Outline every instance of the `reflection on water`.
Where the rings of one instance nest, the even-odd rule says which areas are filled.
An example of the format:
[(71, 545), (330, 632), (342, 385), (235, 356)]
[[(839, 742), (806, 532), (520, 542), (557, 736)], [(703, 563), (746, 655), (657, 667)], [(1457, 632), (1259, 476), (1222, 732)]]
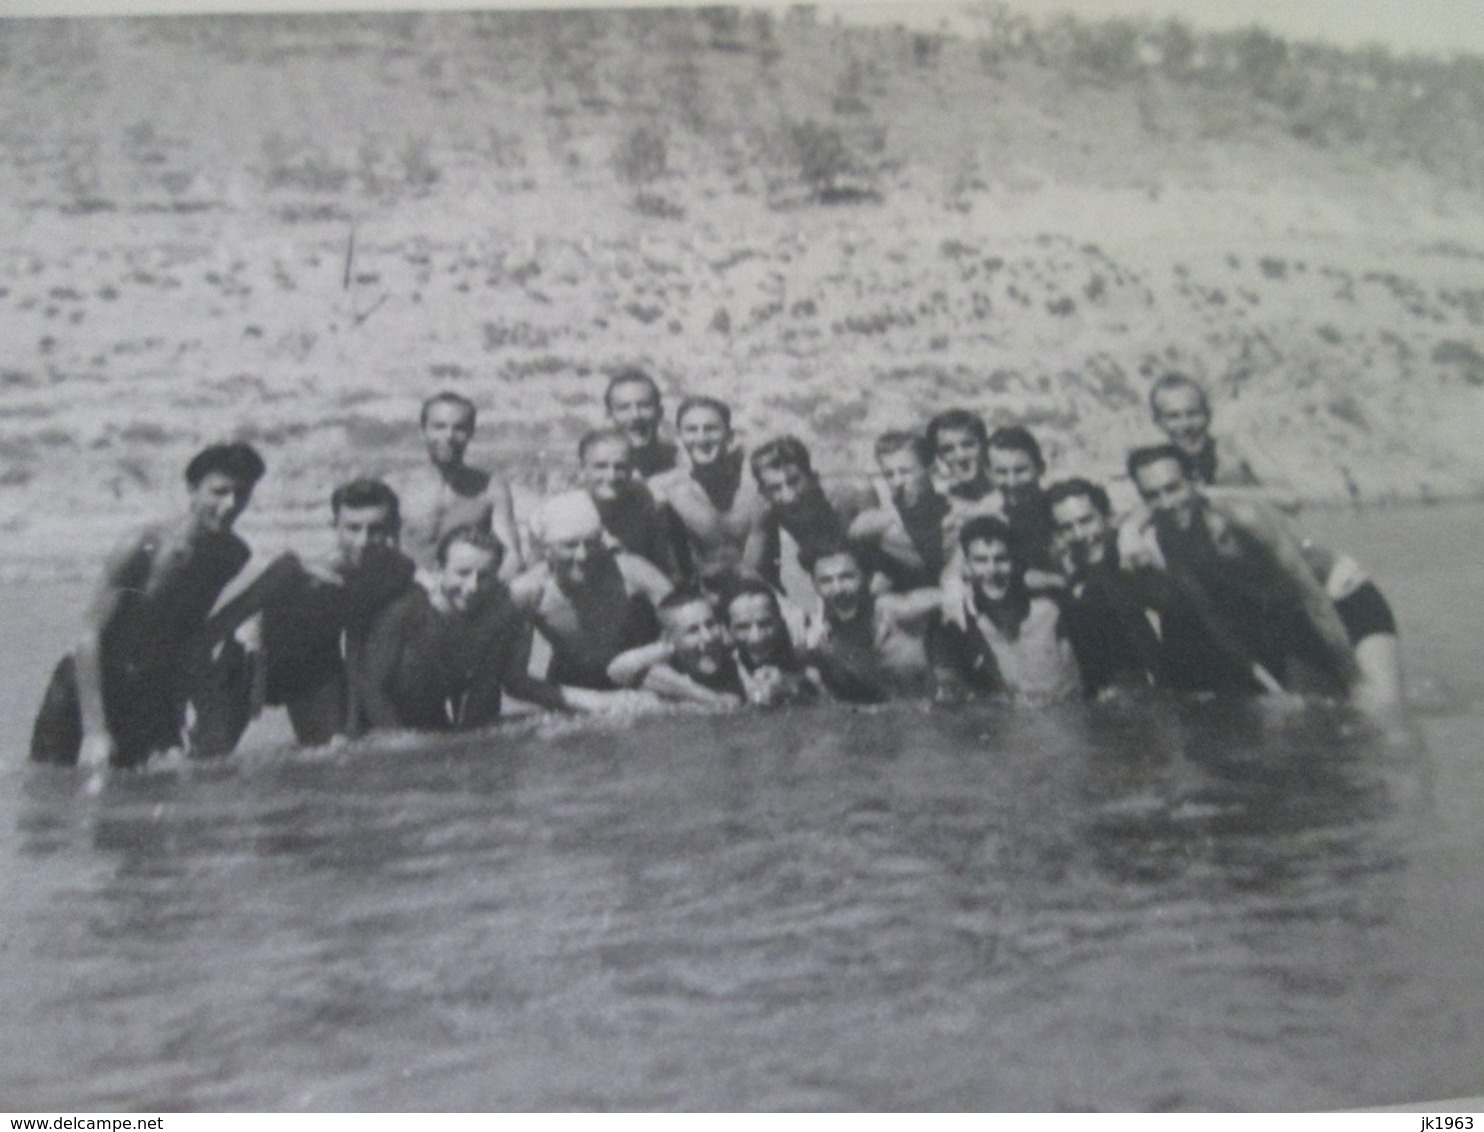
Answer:
[[(266, 1107), (1179, 1107), (1343, 1104), (1398, 1099), (1374, 1065), (1434, 1008), (1405, 939), (1407, 854), (1419, 808), (1417, 756), (1344, 735), (1343, 720), (1318, 706), (1282, 719), (1247, 706), (1153, 702), (1035, 713), (1002, 709), (820, 709), (753, 719), (670, 717), (612, 731), (571, 723), (466, 741), (318, 754), (262, 753), (217, 766), (178, 766), (110, 779), (99, 797), (80, 802), (74, 776), (40, 768), (17, 776), (16, 857), (31, 876), (7, 936), (28, 1023), (6, 1036), (7, 1093), (23, 1107), (183, 1108)], [(1436, 1092), (1471, 1085), (1455, 1058), (1451, 1077), (1412, 1063), (1402, 1078)]]

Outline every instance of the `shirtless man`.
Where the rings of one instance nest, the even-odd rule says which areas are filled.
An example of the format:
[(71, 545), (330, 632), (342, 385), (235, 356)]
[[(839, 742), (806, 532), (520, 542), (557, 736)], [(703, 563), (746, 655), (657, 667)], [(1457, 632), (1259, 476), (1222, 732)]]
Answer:
[[(768, 441), (750, 453), (751, 470), (767, 509), (762, 531), (765, 547), (762, 557), (762, 578), (775, 587), (784, 586), (785, 556), (813, 557), (826, 546), (838, 545), (846, 539), (849, 522), (861, 509), (861, 498), (840, 492), (837, 499), (828, 498), (814, 469), (808, 448), (795, 437), (785, 436)], [(793, 548), (785, 550), (785, 534)]]
[(1261, 487), (1261, 482), (1250, 464), (1230, 440), (1224, 438), (1219, 442), (1210, 432), (1212, 414), (1206, 390), (1193, 379), (1178, 373), (1169, 373), (1159, 379), (1150, 390), (1149, 403), (1154, 423), (1165, 435), (1170, 443), (1185, 453), (1192, 476), (1198, 484), (1254, 488)]
[(809, 702), (817, 698), (818, 690), (807, 670), (787, 620), (784, 616), (777, 593), (761, 580), (742, 580), (723, 600), (726, 625), (734, 644), (743, 682), (749, 702), (761, 706)]
[(34, 726), (30, 755), (36, 762), (137, 767), (153, 754), (180, 746), (188, 701), (208, 659), (207, 617), (223, 590), (249, 560), (249, 548), (232, 530), (265, 469), (260, 455), (247, 444), (215, 444), (199, 452), (186, 467), (188, 506), (183, 517), (147, 527), (128, 536), (109, 556), (86, 616), (83, 635), (74, 652), (56, 666)]
[(741, 706), (747, 695), (741, 671), (730, 640), (709, 595), (698, 589), (682, 586), (659, 603), (658, 613), (664, 636), (659, 641), (624, 652), (609, 665), (609, 677), (619, 686), (639, 686), (665, 700), (724, 710)]
[(1356, 677), (1354, 656), (1343, 623), (1303, 557), (1301, 549), (1271, 511), (1254, 501), (1228, 500), (1219, 509), (1208, 502), (1187, 473), (1183, 452), (1170, 444), (1136, 449), (1128, 455), (1128, 473), (1153, 517), (1153, 530), (1165, 568), (1202, 604), (1207, 621), (1237, 643), (1263, 681), (1285, 686), (1288, 658), (1301, 656), (1338, 689), (1348, 693)]
[(487, 471), (467, 466), (464, 458), (474, 434), (477, 414), (474, 403), (458, 393), (442, 392), (427, 399), (421, 409), (421, 426), (430, 462), (405, 483), (401, 495), (404, 526), (402, 545), (422, 570), (436, 571), (436, 549), (445, 533), (461, 525), (472, 525), (492, 532), (507, 549), (501, 575), (507, 581), (524, 567), (515, 519), (511, 492), (507, 483)]
[(903, 594), (872, 594), (859, 553), (845, 544), (825, 551), (806, 564), (821, 601), (824, 617), (811, 628), (809, 656), (828, 691), (839, 699), (856, 702), (881, 702), (897, 694), (922, 694), (932, 691), (932, 670), (927, 653), (927, 638), (939, 620), (943, 597), (938, 589), (926, 588)]
[(614, 375), (605, 390), (604, 401), (608, 417), (613, 426), (628, 437), (632, 457), (637, 474), (645, 480), (675, 468), (677, 464), (677, 447), (659, 436), (659, 430), (663, 415), (661, 395), (657, 385), (647, 373), (637, 369), (626, 369)]
[(1087, 696), (1099, 696), (1114, 689), (1159, 686), (1175, 690), (1246, 694), (1262, 691), (1241, 648), (1214, 635), (1200, 617), (1199, 611), (1167, 573), (1147, 567), (1122, 569), (1109, 496), (1100, 486), (1078, 477), (1053, 484), (1045, 494), (1056, 528), (1056, 543), (1067, 585), (1061, 595), (1062, 617)]
[(1059, 605), (1053, 598), (1032, 593), (1026, 585), (1024, 562), (1018, 556), (1016, 535), (1008, 523), (997, 516), (975, 516), (959, 530), (965, 585), (960, 603), (948, 610), (936, 653), (971, 691), (1043, 700), (1066, 698), (1078, 692), (1079, 680), (1074, 654), (1061, 621)]
[(946, 498), (953, 506), (955, 516), (983, 513), (982, 505), (987, 499), (992, 507), (996, 505), (993, 495), (994, 487), (988, 472), (988, 432), (982, 419), (974, 413), (960, 409), (949, 409), (929, 419), (925, 432), (926, 441), (936, 463), (935, 468)]
[(575, 705), (561, 688), (528, 674), (532, 626), (513, 603), (497, 575), (503, 549), (496, 538), (481, 527), (468, 525), (447, 532), (437, 548), (438, 567), (431, 590), (415, 585), (378, 617), (368, 637), (356, 680), (366, 723), (370, 728), (436, 731), (467, 730), (487, 725), (499, 719), (503, 693), (550, 710), (571, 710)]
[(998, 428), (990, 435), (987, 446), (988, 476), (998, 496), (1001, 515), (1009, 525), (1016, 540), (1016, 555), (1026, 568), (1030, 584), (1043, 587), (1060, 583), (1054, 576), (1057, 565), (1052, 551), (1053, 525), (1041, 484), (1046, 465), (1040, 446), (1028, 429), (1020, 425)]
[(730, 408), (723, 402), (707, 397), (687, 397), (677, 409), (677, 430), (690, 464), (654, 478), (650, 485), (659, 501), (669, 507), (676, 517), (676, 556), (683, 574), (707, 584), (731, 574), (760, 574), (766, 549), (766, 505), (744, 468), (744, 452), (733, 445)]
[(948, 560), (943, 527), (951, 508), (947, 500), (934, 489), (931, 476), (932, 454), (925, 439), (902, 431), (889, 431), (876, 440), (874, 454), (890, 500), (889, 504), (861, 512), (850, 525), (848, 538), (868, 555), (872, 566), (887, 578), (893, 590), (899, 592), (938, 585)]
[(624, 550), (647, 560), (668, 577), (677, 576), (669, 521), (644, 483), (636, 478), (631, 448), (627, 435), (615, 429), (588, 432), (578, 444), (582, 483), (598, 509), (604, 528)]
[(513, 603), (528, 615), (553, 649), (548, 679), (564, 686), (607, 690), (615, 687), (606, 670), (615, 657), (627, 650), (653, 641), (660, 635), (655, 609), (674, 586), (649, 562), (623, 551), (614, 551), (606, 540), (598, 510), (586, 492), (573, 491), (547, 499), (532, 518), (531, 532), (545, 559), (510, 584)]

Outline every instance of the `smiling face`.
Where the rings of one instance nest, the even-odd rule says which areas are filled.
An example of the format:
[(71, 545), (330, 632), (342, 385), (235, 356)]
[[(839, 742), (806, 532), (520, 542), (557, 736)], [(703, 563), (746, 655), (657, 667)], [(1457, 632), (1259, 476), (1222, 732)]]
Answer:
[(964, 579), (989, 601), (1002, 601), (1009, 595), (1015, 576), (1015, 567), (1013, 557), (1007, 544), (999, 539), (973, 539), (964, 550)]
[(341, 506), (334, 515), (334, 534), (340, 562), (345, 569), (354, 570), (360, 568), (368, 556), (395, 546), (397, 539), (397, 525), (388, 506), (380, 503), (366, 506)]
[(787, 632), (775, 602), (766, 595), (759, 593), (743, 593), (735, 598), (727, 608), (728, 626), (733, 639), (751, 668), (780, 663), (780, 655), (788, 641)]
[(489, 550), (456, 540), (448, 547), (445, 560), (438, 573), (438, 586), (447, 608), (456, 613), (466, 613), (472, 608), (481, 592), (487, 592), (495, 582), (497, 565), (495, 554)]
[(662, 414), (661, 400), (658, 391), (646, 380), (621, 381), (610, 390), (607, 407), (610, 420), (628, 436), (633, 448), (644, 449), (655, 443)]
[(1189, 530), (1198, 513), (1201, 498), (1175, 458), (1158, 459), (1143, 466), (1135, 474), (1135, 484), (1144, 503), (1155, 515), (1157, 519), (1170, 523), (1178, 530)]
[(730, 643), (726, 631), (708, 600), (700, 598), (661, 612), (667, 639), (673, 649), (672, 663), (677, 670), (687, 675), (710, 678), (723, 671), (729, 656)]
[(1053, 504), (1052, 511), (1056, 537), (1061, 548), (1071, 559), (1075, 569), (1080, 570), (1104, 562), (1107, 558), (1113, 530), (1108, 520), (1086, 495), (1071, 495)]
[(247, 506), (253, 490), (245, 486), (235, 478), (223, 472), (213, 471), (204, 475), (188, 493), (188, 506), (195, 523), (200, 530), (212, 533), (224, 533), (230, 530)]
[(1030, 453), (1020, 448), (1007, 448), (991, 447), (988, 451), (988, 473), (991, 484), (1001, 493), (1007, 503), (1013, 507), (1031, 499), (1039, 489), (1041, 473)]
[(831, 621), (842, 624), (852, 622), (863, 613), (866, 603), (866, 582), (861, 568), (852, 554), (841, 553), (822, 557), (817, 560), (811, 572), (812, 579), (823, 604), (827, 616)]
[(985, 451), (979, 439), (970, 430), (946, 428), (939, 431), (936, 441), (935, 456), (940, 473), (949, 490), (971, 487), (981, 482), (985, 475)]
[(428, 454), (432, 462), (439, 467), (457, 467), (463, 464), (465, 454), (474, 434), (474, 415), (465, 407), (455, 403), (439, 401), (429, 405), (422, 429)]
[(1154, 400), (1154, 419), (1156, 424), (1176, 446), (1193, 455), (1202, 451), (1209, 437), (1210, 415), (1201, 391), (1194, 386), (1178, 385), (1159, 391)]
[(615, 438), (595, 441), (588, 448), (583, 457), (581, 473), (583, 484), (596, 502), (603, 503), (614, 501), (624, 494), (633, 483), (635, 472), (629, 445)]
[(720, 412), (708, 405), (697, 405), (687, 410), (677, 423), (679, 437), (693, 467), (702, 468), (712, 466), (726, 454), (731, 444), (731, 430)]
[(900, 509), (911, 508), (923, 500), (931, 490), (931, 470), (922, 464), (916, 452), (909, 447), (904, 447), (882, 455), (877, 462), (894, 505)]

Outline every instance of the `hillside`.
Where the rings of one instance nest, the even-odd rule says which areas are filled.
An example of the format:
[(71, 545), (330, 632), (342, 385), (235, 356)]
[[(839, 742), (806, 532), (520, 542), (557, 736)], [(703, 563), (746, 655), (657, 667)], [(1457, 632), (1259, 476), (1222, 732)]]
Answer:
[(865, 470), (874, 433), (955, 404), (1034, 426), (1058, 471), (1114, 476), (1127, 444), (1148, 436), (1143, 397), (1152, 376), (1173, 365), (1206, 379), (1218, 398), (1218, 422), (1310, 498), (1384, 500), (1478, 493), (1484, 474), (1484, 62), (1411, 60), (1285, 43), (1263, 33), (1199, 37), (1175, 24), (1037, 25), (987, 6), (982, 37), (960, 39), (730, 11), (0, 22), (0, 518), (9, 570), (92, 568), (108, 529), (171, 504), (182, 460), (203, 441), (231, 434), (259, 442), (271, 466), (256, 507), (259, 528), (319, 525), (331, 482), (354, 472), (392, 473), (421, 458), (414, 421), (418, 400), (438, 387), (464, 389), (483, 406), (478, 454), (532, 493), (570, 477), (577, 437), (597, 420), (604, 372), (637, 362), (656, 374), (670, 399), (694, 390), (731, 398), (749, 439), (796, 431), (830, 471)]

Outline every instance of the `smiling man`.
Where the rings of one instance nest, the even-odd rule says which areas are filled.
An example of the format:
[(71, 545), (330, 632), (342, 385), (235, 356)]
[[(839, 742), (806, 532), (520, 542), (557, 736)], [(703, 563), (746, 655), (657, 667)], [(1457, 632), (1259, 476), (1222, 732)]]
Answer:
[(612, 426), (627, 437), (636, 474), (645, 480), (676, 468), (678, 453), (676, 446), (659, 435), (663, 415), (661, 394), (653, 378), (642, 370), (627, 369), (613, 375), (604, 394), (605, 409)]
[(760, 573), (765, 559), (767, 505), (750, 478), (744, 474), (745, 455), (734, 443), (730, 407), (715, 398), (697, 396), (684, 399), (676, 413), (677, 428), (689, 467), (678, 468), (651, 481), (657, 500), (667, 505), (675, 516), (676, 556), (682, 573), (707, 585), (731, 575)]
[(179, 746), (192, 687), (208, 664), (207, 616), (229, 582), (241, 571), (251, 555), (247, 546), (232, 530), (265, 470), (262, 459), (249, 444), (214, 444), (195, 455), (185, 470), (187, 509), (180, 518), (148, 526), (128, 536), (110, 555), (87, 612), (83, 634), (74, 652), (55, 667), (34, 727), (30, 755), (35, 762), (136, 767), (153, 754)]
[(950, 510), (949, 502), (934, 489), (931, 476), (932, 455), (926, 439), (903, 431), (890, 431), (879, 436), (873, 451), (890, 504), (862, 511), (851, 523), (848, 537), (871, 557), (871, 565), (887, 578), (893, 590), (900, 592), (939, 584), (948, 559), (944, 525)]
[(580, 479), (598, 511), (604, 528), (623, 549), (648, 561), (668, 577), (674, 578), (678, 574), (667, 513), (657, 505), (650, 490), (636, 476), (632, 449), (627, 435), (616, 429), (590, 431), (579, 443)]

